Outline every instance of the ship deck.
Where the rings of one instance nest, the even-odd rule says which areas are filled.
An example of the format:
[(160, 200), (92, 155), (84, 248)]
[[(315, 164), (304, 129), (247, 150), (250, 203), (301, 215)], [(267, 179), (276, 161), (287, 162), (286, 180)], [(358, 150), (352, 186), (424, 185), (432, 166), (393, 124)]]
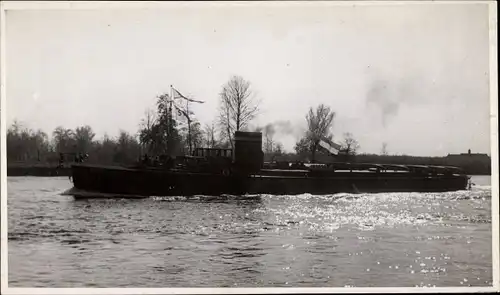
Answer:
[[(399, 165), (365, 164), (353, 164), (345, 163), (338, 167), (333, 166), (320, 168), (314, 167), (307, 169), (285, 169), (273, 168), (261, 169), (259, 172), (252, 175), (297, 175), (297, 176), (309, 174), (317, 175), (328, 174), (340, 174), (349, 173), (356, 174), (360, 173), (369, 174), (412, 174), (416, 172), (431, 172), (436, 175), (463, 175), (464, 173), (455, 167), (435, 166), (413, 165)], [(168, 170), (161, 167), (129, 167), (110, 165), (76, 164), (78, 165), (72, 165), (80, 168), (99, 169), (135, 172), (145, 171), (154, 172), (168, 172), (188, 174), (212, 174), (208, 172), (198, 172), (187, 169), (172, 169)]]

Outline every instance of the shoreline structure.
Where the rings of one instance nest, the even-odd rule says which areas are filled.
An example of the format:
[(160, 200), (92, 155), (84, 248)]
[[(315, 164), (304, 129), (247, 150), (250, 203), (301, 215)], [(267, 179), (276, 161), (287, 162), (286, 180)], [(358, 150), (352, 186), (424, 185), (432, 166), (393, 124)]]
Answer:
[[(448, 155), (445, 157), (422, 157), (410, 156), (388, 155), (374, 155), (360, 154), (355, 156), (355, 162), (362, 163), (397, 164), (408, 165), (431, 165), (454, 166), (463, 169), (468, 175), (491, 175), (491, 158), (486, 154), (481, 154), (463, 153), (465, 154)], [(71, 175), (71, 166), (72, 162), (65, 162), (62, 167), (58, 167), (58, 163), (36, 162), (18, 162), (14, 163), (7, 163), (7, 176), (33, 176), (48, 177), (67, 176)], [(294, 161), (299, 158), (299, 155), (293, 154), (283, 154), (285, 155), (275, 156), (274, 160), (279, 161)], [(273, 155), (265, 155), (265, 161), (269, 163), (273, 161)], [(328, 158), (322, 159), (318, 154), (319, 162), (323, 162)], [(104, 164), (102, 163), (88, 163), (91, 164)]]

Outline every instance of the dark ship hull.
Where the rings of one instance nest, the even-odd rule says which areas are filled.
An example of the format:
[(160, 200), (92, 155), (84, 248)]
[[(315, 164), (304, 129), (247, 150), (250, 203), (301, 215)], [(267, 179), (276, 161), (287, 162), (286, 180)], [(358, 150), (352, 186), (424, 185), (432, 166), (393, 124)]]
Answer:
[(235, 136), (235, 150), (207, 149), (199, 149), (208, 152), (184, 158), (184, 162), (160, 168), (148, 166), (128, 168), (79, 164), (71, 166), (74, 188), (65, 193), (76, 196), (93, 196), (104, 195), (138, 197), (161, 196), (181, 196), (204, 195), (212, 196), (227, 195), (264, 194), (291, 195), (307, 193), (314, 194), (356, 193), (403, 192), (437, 192), (463, 190), (467, 188), (469, 178), (457, 169), (452, 167), (410, 166), (345, 163), (318, 164), (293, 166), (289, 163), (283, 163), (276, 169), (264, 169), (262, 146), (262, 134), (255, 132), (244, 132), (236, 131)]
[(215, 195), (228, 194), (232, 195), (255, 194), (293, 195), (302, 193), (319, 194), (352, 193), (409, 192), (437, 192), (463, 190), (467, 188), (468, 180), (467, 175), (451, 174), (447, 175), (441, 174), (434, 175), (403, 172), (337, 171), (326, 173), (316, 173), (306, 170), (261, 170), (259, 174), (241, 175), (228, 175), (208, 173), (195, 173), (184, 171), (164, 171), (160, 169), (133, 169), (117, 167), (108, 167), (85, 165), (73, 165), (72, 170), (72, 178), (74, 186), (73, 195), (83, 191), (86, 195), (99, 194), (145, 197), (154, 196), (168, 196)]

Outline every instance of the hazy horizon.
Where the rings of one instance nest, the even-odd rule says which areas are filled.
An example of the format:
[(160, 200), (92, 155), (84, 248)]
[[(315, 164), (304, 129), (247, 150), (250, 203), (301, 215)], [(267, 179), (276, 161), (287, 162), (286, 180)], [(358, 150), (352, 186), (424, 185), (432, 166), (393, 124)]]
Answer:
[(17, 119), (33, 129), (41, 129), (50, 135), (56, 126), (72, 128), (90, 124), (99, 139), (105, 134), (116, 136), (120, 129), (135, 134), (147, 108), (154, 108), (157, 95), (169, 92), (171, 84), (185, 95), (207, 102), (202, 105), (193, 105), (196, 116), (202, 124), (209, 123), (217, 116), (218, 94), (223, 84), (234, 74), (249, 80), (257, 97), (262, 101), (261, 113), (251, 125), (262, 127), (269, 123), (290, 122), (277, 129), (275, 139), (283, 143), (286, 151), (291, 151), (306, 126), (305, 116), (309, 108), (324, 102), (336, 112), (333, 130), (335, 140), (339, 141), (344, 132), (350, 132), (360, 142), (360, 153), (379, 153), (385, 141), (389, 153), (422, 156), (444, 156), (449, 153), (490, 153), (489, 39), (488, 8), (487, 4), (472, 4), (364, 5), (358, 6), (314, 4), (280, 7), (258, 3), (244, 7), (230, 6), (216, 8), (205, 5), (168, 5), (166, 9), (79, 11), (47, 10), (6, 12), (6, 58), (7, 128)]

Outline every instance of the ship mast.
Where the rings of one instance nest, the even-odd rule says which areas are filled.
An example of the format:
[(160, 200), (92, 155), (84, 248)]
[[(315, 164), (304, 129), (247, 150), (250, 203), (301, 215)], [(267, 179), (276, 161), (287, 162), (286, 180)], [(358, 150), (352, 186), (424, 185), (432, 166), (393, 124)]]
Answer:
[(173, 111), (172, 113), (174, 95), (173, 91), (173, 87), (174, 86), (170, 85), (170, 94), (168, 100), (167, 99), (168, 105), (168, 114), (167, 141), (167, 147), (168, 155), (171, 156), (172, 152), (172, 147), (171, 147), (173, 142), (172, 138), (173, 132), (173, 121), (174, 123), (173, 116)]
[(189, 151), (189, 155), (193, 154), (192, 153), (192, 146), (191, 129), (191, 120), (189, 110), (189, 102), (190, 101), (186, 100), (186, 109), (188, 125), (188, 139)]
[(172, 104), (173, 100), (177, 98), (181, 98), (185, 100), (186, 104), (185, 108), (174, 103), (173, 105), (178, 111), (179, 112), (186, 117), (188, 126), (188, 136), (189, 154), (193, 153), (192, 152), (192, 148), (191, 127), (192, 119), (190, 115), (189, 107), (189, 103), (191, 102), (200, 103), (204, 103), (204, 101), (201, 101), (188, 98), (183, 95), (171, 85), (170, 111), (171, 113), (172, 111)]

